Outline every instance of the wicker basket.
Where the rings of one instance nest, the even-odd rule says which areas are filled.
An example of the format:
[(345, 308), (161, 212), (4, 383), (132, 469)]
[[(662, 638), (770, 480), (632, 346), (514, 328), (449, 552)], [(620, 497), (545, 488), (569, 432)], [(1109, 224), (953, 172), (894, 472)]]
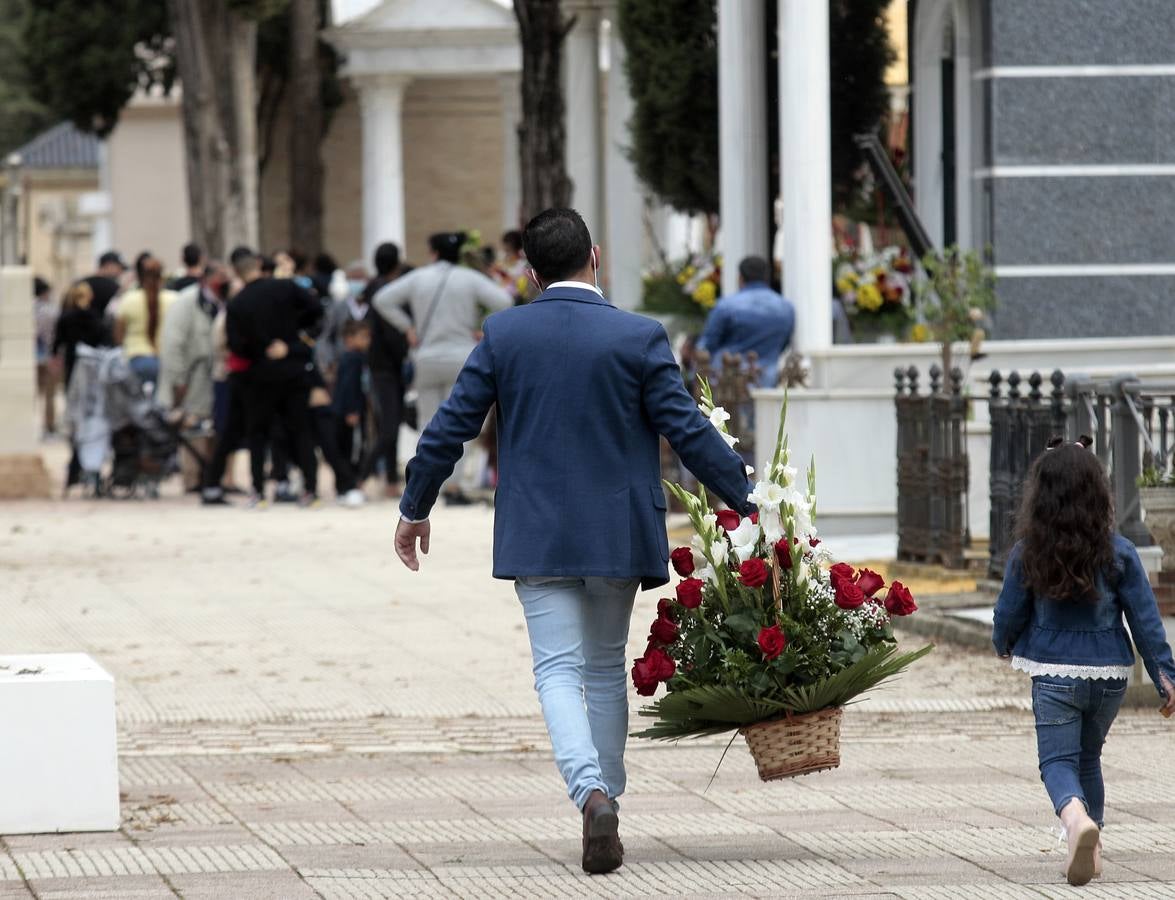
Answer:
[(770, 781), (838, 767), (840, 763), (840, 729), (842, 714), (841, 708), (830, 708), (807, 714), (760, 722), (740, 729), (756, 763), (761, 780)]

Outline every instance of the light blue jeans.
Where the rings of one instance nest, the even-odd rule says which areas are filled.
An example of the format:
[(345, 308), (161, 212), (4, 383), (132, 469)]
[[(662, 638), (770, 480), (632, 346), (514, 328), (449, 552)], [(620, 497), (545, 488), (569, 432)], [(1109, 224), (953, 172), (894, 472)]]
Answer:
[(623, 758), (628, 728), (626, 643), (638, 579), (543, 577), (519, 577), (515, 586), (525, 614), (532, 651), (535, 685), (553, 748), (556, 764), (567, 785), (569, 798), (582, 810), (592, 790), (600, 790), (613, 800), (625, 791), (626, 779)]

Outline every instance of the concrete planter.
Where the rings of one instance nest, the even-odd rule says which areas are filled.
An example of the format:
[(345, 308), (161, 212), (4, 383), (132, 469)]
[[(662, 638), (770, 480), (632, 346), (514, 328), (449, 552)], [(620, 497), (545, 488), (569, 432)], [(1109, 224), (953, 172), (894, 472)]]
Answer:
[(1175, 571), (1175, 486), (1160, 486), (1139, 488), (1140, 499), (1145, 515), (1145, 524), (1157, 544), (1163, 549), (1163, 571)]

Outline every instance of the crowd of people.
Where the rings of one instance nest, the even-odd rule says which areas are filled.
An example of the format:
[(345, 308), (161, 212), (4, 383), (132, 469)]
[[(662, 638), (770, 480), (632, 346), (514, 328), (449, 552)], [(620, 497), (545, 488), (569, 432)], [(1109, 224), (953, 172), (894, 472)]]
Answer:
[[(354, 508), (366, 502), (365, 483), (380, 478), (387, 497), (400, 496), (402, 475), (398, 447), (402, 424), (423, 428), (450, 392), (463, 362), (477, 343), (485, 315), (532, 299), (518, 231), (503, 235), (501, 257), (457, 232), (442, 232), (428, 238), (429, 263), (413, 268), (395, 243), (382, 243), (373, 255), (374, 276), (360, 260), (342, 269), (325, 253), (312, 259), (293, 249), (264, 255), (249, 247), (236, 247), (227, 260), (208, 259), (195, 243), (182, 248), (182, 265), (169, 278), (161, 258), (143, 251), (130, 267), (116, 250), (101, 255), (96, 273), (64, 288), (58, 303), (49, 284), (38, 278), (34, 285), (38, 380), (44, 401), (44, 432), (51, 436), (58, 431), (57, 398), (61, 387), (69, 399), (80, 352), (113, 347), (161, 418), (184, 437), (176, 462), (186, 490), (211, 506), (231, 505), (229, 494), (242, 493), (249, 508), (282, 501), (317, 506), (320, 464), (330, 467), (338, 502)], [(493, 485), (492, 454), (470, 453), (443, 493), (448, 503), (469, 503), (474, 488)], [(75, 434), (80, 412), (67, 400), (69, 435), (74, 446), (65, 489), (82, 481)], [(243, 490), (233, 483), (233, 453), (248, 452), (250, 482)]]

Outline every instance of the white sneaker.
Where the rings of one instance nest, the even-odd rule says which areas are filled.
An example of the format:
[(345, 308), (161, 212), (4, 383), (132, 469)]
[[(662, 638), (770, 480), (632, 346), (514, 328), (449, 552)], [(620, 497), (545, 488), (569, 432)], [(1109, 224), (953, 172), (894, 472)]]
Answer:
[(365, 505), (366, 498), (362, 491), (357, 488), (354, 488), (347, 492), (339, 498), (340, 505), (349, 508), (359, 508)]

